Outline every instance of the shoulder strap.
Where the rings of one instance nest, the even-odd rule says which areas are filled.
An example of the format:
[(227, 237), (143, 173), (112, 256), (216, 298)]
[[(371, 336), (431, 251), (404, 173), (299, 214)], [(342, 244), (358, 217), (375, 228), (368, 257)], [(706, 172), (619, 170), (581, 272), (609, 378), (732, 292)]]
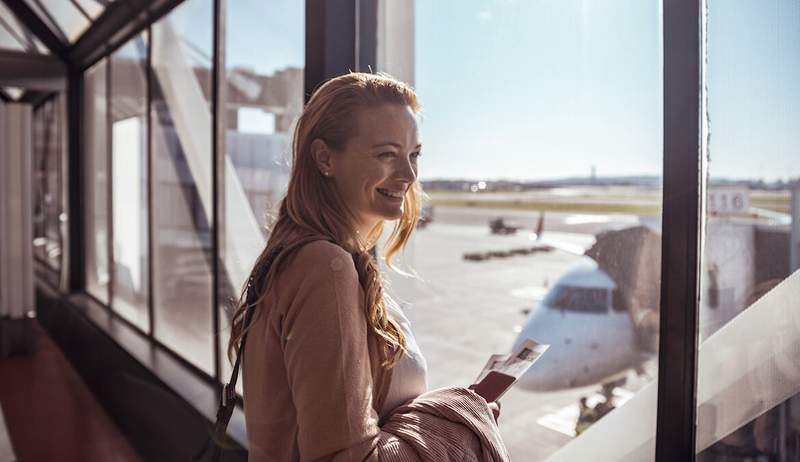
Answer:
[(226, 438), (226, 430), (235, 408), (240, 399), (236, 393), (236, 389), (241, 361), (248, 333), (247, 329), (251, 323), (258, 297), (258, 284), (263, 284), (264, 278), (268, 273), (275, 258), (282, 249), (276, 248), (268, 256), (260, 274), (250, 276), (247, 283), (245, 298), (246, 309), (243, 324), (243, 335), (236, 353), (236, 357), (230, 380), (224, 384), (221, 391), (220, 400), (213, 432), (211, 438), (207, 439), (202, 449), (194, 458), (196, 462), (206, 453), (209, 443), (213, 443), (212, 461), (216, 462), (220, 460), (222, 446)]

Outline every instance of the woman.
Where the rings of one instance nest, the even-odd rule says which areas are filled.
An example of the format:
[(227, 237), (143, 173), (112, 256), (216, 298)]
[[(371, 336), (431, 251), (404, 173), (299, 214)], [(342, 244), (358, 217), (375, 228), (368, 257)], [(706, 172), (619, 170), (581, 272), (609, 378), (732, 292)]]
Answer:
[[(316, 91), (297, 122), (293, 143), (293, 165), (289, 185), (267, 245), (253, 268), (254, 286), (260, 289), (242, 358), (245, 411), (251, 460), (287, 461), (436, 460), (464, 460), (470, 450), (483, 460), (507, 460), (491, 412), (498, 410), (471, 391), (456, 388), (427, 393), (426, 365), (402, 312), (384, 293), (377, 264), (369, 252), (382, 232), (385, 219), (398, 221), (385, 247), (384, 259), (391, 267), (391, 257), (404, 248), (418, 220), (422, 192), (416, 175), (420, 152), (416, 116), (420, 106), (411, 87), (382, 75), (351, 73), (328, 81)], [(245, 305), (241, 304), (233, 319), (229, 355), (236, 351), (243, 333)], [(265, 276), (266, 262), (273, 262)]]

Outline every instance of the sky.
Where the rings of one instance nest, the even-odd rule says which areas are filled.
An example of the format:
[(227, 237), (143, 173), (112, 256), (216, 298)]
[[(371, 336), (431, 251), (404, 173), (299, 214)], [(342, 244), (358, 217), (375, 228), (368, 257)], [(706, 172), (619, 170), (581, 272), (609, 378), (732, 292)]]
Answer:
[[(415, 85), (423, 106), (421, 129), (424, 153), (420, 163), (421, 179), (452, 178), (529, 180), (589, 175), (593, 165), (599, 176), (662, 175), (662, 2), (635, 0), (415, 0)], [(800, 3), (796, 0), (738, 1), (709, 0), (707, 85), (711, 133), (710, 172), (712, 177), (776, 180), (800, 176)], [(294, 0), (237, 0), (228, 3), (228, 67), (243, 66), (265, 73), (303, 64), (303, 2)]]

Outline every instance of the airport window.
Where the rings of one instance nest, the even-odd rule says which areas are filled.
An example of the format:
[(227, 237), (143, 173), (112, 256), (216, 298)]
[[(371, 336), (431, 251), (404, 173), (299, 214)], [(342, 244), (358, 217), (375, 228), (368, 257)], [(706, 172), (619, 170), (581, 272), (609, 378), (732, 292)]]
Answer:
[(112, 221), (112, 309), (143, 331), (149, 332), (148, 298), (150, 289), (148, 282), (149, 275), (148, 206), (148, 178), (147, 121), (147, 36), (143, 33), (136, 36), (111, 55), (110, 60), (111, 135)]
[[(578, 434), (593, 426), (591, 434), (600, 437), (619, 425), (605, 425), (606, 415), (613, 407), (628, 414), (624, 432), (655, 432), (662, 191), (662, 25), (661, 2), (628, 2), (611, 9), (592, 2), (453, 2), (394, 3), (379, 12), (378, 68), (414, 83), (422, 104), (420, 179), (429, 199), (425, 207), (430, 218), (416, 232), (403, 262), (418, 272), (420, 280), (392, 274), (390, 292), (404, 307), (429, 368), (429, 388), (471, 383), (490, 354), (506, 352), (527, 337), (552, 346), (503, 399), (500, 429), (513, 460), (595, 460), (598, 438)], [(628, 309), (621, 311), (607, 309), (615, 286)], [(653, 460), (654, 444), (640, 446), (632, 460)], [(562, 301), (575, 311), (545, 309), (546, 299)], [(639, 395), (654, 398), (629, 408), (628, 400)], [(623, 457), (605, 444), (609, 461)]]
[(61, 235), (61, 221), (64, 216), (61, 190), (62, 182), (63, 116), (62, 99), (58, 96), (53, 96), (40, 105), (34, 112), (33, 121), (34, 137), (33, 141), (34, 209), (33, 220), (34, 244), (34, 254), (47, 265), (57, 271), (61, 269), (62, 240)]
[(187, 0), (151, 27), (152, 48), (151, 69), (152, 94), (151, 109), (152, 144), (153, 230), (152, 236), (154, 337), (209, 374), (214, 375), (212, 328), (212, 233), (213, 219), (212, 168), (213, 164), (211, 96), (213, 2), (209, 0)]
[[(429, 388), (470, 384), (490, 354), (504, 352), (528, 337), (550, 345), (548, 352), (503, 399), (500, 429), (513, 460), (653, 460), (658, 383), (661, 237), (686, 231), (662, 219), (663, 140), (664, 92), (664, 50), (664, 3), (621, 0), (612, 8), (589, 2), (379, 1), (375, 67), (413, 84), (422, 102), (420, 180), (427, 195), (421, 222), (399, 266), (412, 268), (420, 279), (388, 272), (387, 292), (403, 306), (428, 364)], [(209, 376), (227, 377), (231, 368), (225, 356), (231, 306), (264, 242), (290, 173), (292, 127), (304, 104), (305, 3), (291, 0), (186, 0), (145, 26), (125, 44), (84, 71), (81, 106), (83, 244), (85, 291), (150, 337), (149, 343), (172, 351)], [(702, 144), (708, 163), (700, 262), (696, 442), (697, 460), (800, 460), (800, 371), (796, 359), (800, 338), (796, 293), (800, 293), (800, 137), (799, 4), (791, 0), (766, 4), (702, 1), (704, 25)], [(61, 270), (66, 220), (66, 97), (54, 95), (36, 105), (33, 115), (33, 241), (35, 257), (51, 270)], [(74, 42), (110, 2), (25, 0), (61, 43)], [(0, 48), (46, 54), (46, 48), (11, 19), (0, 30)], [(213, 33), (215, 22), (221, 23), (223, 57), (215, 56)], [(214, 62), (224, 64), (214, 89)], [(213, 18), (219, 4), (226, 17)], [(662, 344), (689, 342), (682, 336)]]
[(267, 2), (249, 0), (226, 3), (225, 77), (222, 83), (223, 101), (220, 116), (224, 122), (224, 183), (220, 196), (225, 214), (221, 229), (220, 258), (225, 268), (220, 279), (220, 340), (222, 375), (228, 377), (231, 369), (226, 354), (231, 300), (238, 295), (253, 264), (265, 244), (269, 225), (287, 185), (291, 161), (290, 143), (293, 125), (303, 106), (303, 82), (305, 55), (305, 3), (291, 0), (271, 0)]
[(787, 0), (762, 3), (708, 1), (707, 16), (705, 120), (708, 177), (705, 248), (701, 262), (700, 309), (700, 344), (698, 360), (696, 448), (699, 460), (800, 460), (800, 369), (797, 362), (800, 345), (800, 321), (797, 300), (800, 288), (800, 155), (797, 149), (800, 140), (800, 56), (797, 49), (800, 39), (800, 3)]
[(84, 73), (83, 130), (84, 173), (85, 177), (84, 185), (85, 273), (86, 291), (103, 303), (108, 304), (109, 300), (110, 267), (109, 252), (109, 212), (108, 125), (107, 70), (106, 60), (102, 60)]

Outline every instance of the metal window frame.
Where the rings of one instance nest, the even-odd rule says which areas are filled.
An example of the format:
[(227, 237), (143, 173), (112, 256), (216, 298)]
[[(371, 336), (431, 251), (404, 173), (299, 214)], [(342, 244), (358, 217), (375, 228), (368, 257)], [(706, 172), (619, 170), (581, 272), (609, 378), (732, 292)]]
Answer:
[(378, 22), (378, 10), (381, 0), (356, 0), (355, 50), (356, 60), (355, 70), (362, 72), (377, 72), (377, 67)]
[(222, 245), (225, 241), (225, 222), (219, 218), (225, 216), (225, 167), (225, 133), (226, 129), (225, 78), (225, 52), (226, 0), (213, 0), (213, 23), (212, 27), (213, 41), (211, 102), (212, 118), (212, 256), (212, 330), (214, 377), (219, 384), (226, 380), (222, 375), (221, 333), (220, 306), (224, 302), (221, 298), (221, 285), (224, 281), (223, 266)]
[(152, 124), (152, 109), (154, 73), (152, 67), (152, 52), (153, 42), (152, 37), (153, 21), (145, 30), (147, 42), (146, 46), (147, 54), (145, 58), (146, 74), (145, 80), (146, 84), (146, 110), (146, 154), (147, 164), (146, 168), (147, 176), (147, 247), (148, 251), (147, 262), (147, 291), (148, 328), (151, 339), (155, 339), (155, 316), (154, 273), (155, 269), (154, 254), (154, 209), (154, 192), (153, 163), (155, 156), (153, 145)]
[[(109, 312), (114, 312), (114, 296), (116, 273), (114, 251), (113, 196), (113, 142), (111, 126), (113, 121), (111, 96), (112, 96), (111, 86), (113, 62), (109, 53), (105, 58), (106, 74), (105, 90), (106, 94), (106, 122), (105, 126), (106, 132), (106, 155), (107, 185), (106, 183), (107, 195), (106, 205), (107, 213), (107, 232), (108, 236), (107, 243), (108, 264), (109, 272), (109, 281), (107, 289), (108, 302), (106, 306)], [(82, 245), (86, 246), (86, 236), (82, 241)], [(85, 75), (85, 70), (81, 72)], [(84, 285), (83, 290), (86, 292)]]
[(306, 102), (310, 98), (316, 88), (328, 79), (358, 68), (358, 50), (360, 41), (375, 42), (376, 36), (362, 36), (358, 32), (358, 0), (305, 0), (305, 50), (304, 87)]
[(656, 461), (695, 461), (696, 403), (700, 259), (703, 195), (705, 191), (705, 179), (702, 175), (704, 160), (701, 151), (701, 29), (701, 0), (663, 1), (663, 115), (663, 183), (661, 294), (656, 451)]

